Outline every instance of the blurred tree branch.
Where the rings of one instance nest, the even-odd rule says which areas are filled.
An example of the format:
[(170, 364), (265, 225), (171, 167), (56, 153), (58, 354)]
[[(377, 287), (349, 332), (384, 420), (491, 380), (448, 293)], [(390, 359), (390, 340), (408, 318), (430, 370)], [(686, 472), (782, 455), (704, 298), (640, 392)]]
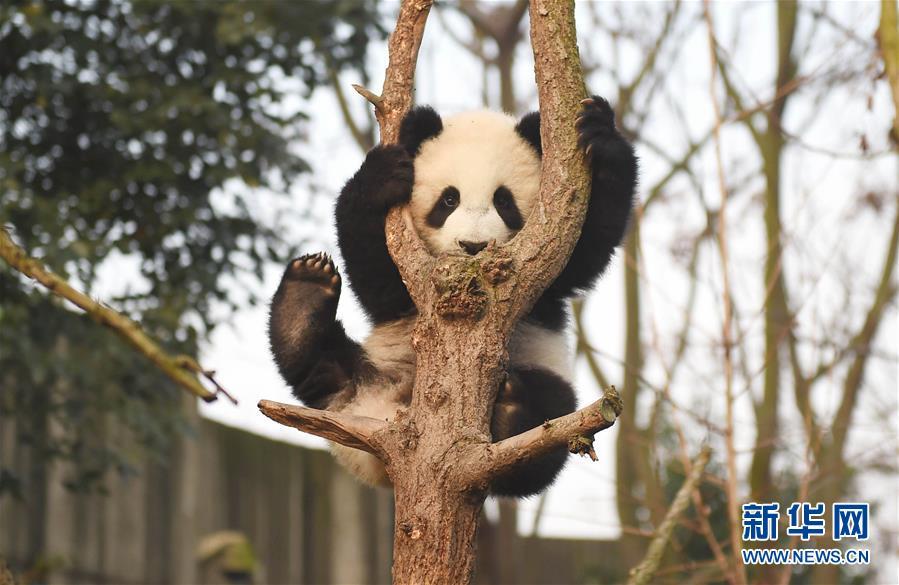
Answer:
[(746, 570), (740, 555), (742, 548), (739, 517), (740, 504), (735, 442), (735, 415), (733, 339), (734, 317), (730, 279), (730, 265), (728, 241), (727, 205), (730, 195), (727, 184), (721, 147), (722, 116), (716, 95), (718, 65), (714, 25), (709, 0), (705, 0), (703, 5), (707, 26), (711, 75), (709, 85), (710, 100), (713, 106), (714, 119), (713, 140), (720, 200), (714, 232), (718, 250), (722, 283), (722, 305), (721, 342), (723, 349), (723, 358), (725, 401), (725, 448), (727, 471), (726, 481), (727, 505), (733, 573), (737, 585), (747, 582)]
[[(473, 26), (478, 37), (487, 37), (495, 42), (497, 51), (495, 56), (489, 59), (481, 51), (479, 56), (484, 62), (495, 66), (499, 74), (499, 92), (501, 109), (510, 113), (515, 113), (518, 107), (513, 80), (514, 57), (517, 46), (522, 37), (520, 27), (521, 21), (527, 12), (528, 4), (527, 0), (517, 0), (513, 3), (490, 5), (489, 11), (485, 8), (490, 4), (471, 0), (462, 0), (455, 6), (458, 11), (467, 17)], [(468, 47), (472, 52), (475, 47)]]
[(619, 95), (617, 113), (618, 119), (623, 119), (630, 112), (633, 105), (634, 92), (655, 69), (662, 48), (665, 42), (672, 36), (673, 24), (680, 12), (681, 0), (676, 0), (666, 12), (661, 31), (657, 34), (655, 42), (649, 49), (638, 72), (627, 85), (619, 86)]
[[(203, 369), (191, 356), (172, 356), (167, 353), (141, 329), (138, 324), (105, 305), (96, 301), (71, 286), (62, 278), (52, 272), (36, 259), (29, 257), (27, 253), (14, 242), (6, 229), (0, 226), (0, 257), (12, 268), (39, 283), (53, 294), (69, 301), (84, 311), (90, 317), (102, 325), (111, 329), (127, 342), (137, 351), (146, 357), (167, 376), (186, 391), (208, 402), (216, 400), (221, 393), (236, 404), (236, 400), (214, 381), (214, 372)], [(213, 392), (204, 387), (197, 377), (201, 375), (215, 385), (217, 391)]]
[(658, 569), (675, 527), (680, 517), (690, 504), (691, 496), (698, 487), (701, 477), (710, 458), (711, 453), (708, 448), (704, 448), (693, 463), (689, 473), (674, 499), (664, 519), (655, 531), (655, 535), (649, 546), (644, 560), (636, 567), (631, 570), (627, 585), (645, 585), (651, 582)]
[(349, 129), (354, 140), (362, 151), (366, 152), (374, 146), (374, 128), (370, 123), (366, 123), (366, 127), (360, 127), (353, 116), (341, 84), (337, 68), (327, 58), (328, 78), (334, 92), (342, 116)]
[(889, 83), (894, 109), (894, 115), (892, 133), (892, 142), (899, 147), (899, 22), (897, 22), (897, 9), (896, 2), (889, 0), (881, 0), (881, 12), (877, 36), (886, 75)]
[(883, 321), (882, 317), (888, 304), (896, 298), (896, 284), (893, 280), (899, 245), (899, 195), (895, 200), (896, 206), (891, 235), (885, 253), (880, 277), (872, 303), (867, 312), (860, 330), (852, 338), (848, 345), (854, 357), (844, 380), (843, 386), (842, 399), (832, 421), (833, 446), (841, 451), (844, 449), (852, 415), (855, 409), (864, 377), (864, 373), (870, 353), (870, 346)]
[(606, 388), (610, 386), (608, 378), (602, 370), (594, 354), (594, 351), (587, 337), (587, 333), (584, 327), (583, 318), (584, 299), (576, 299), (572, 304), (572, 311), (575, 323), (576, 343), (576, 353), (584, 356), (592, 375), (600, 388)]

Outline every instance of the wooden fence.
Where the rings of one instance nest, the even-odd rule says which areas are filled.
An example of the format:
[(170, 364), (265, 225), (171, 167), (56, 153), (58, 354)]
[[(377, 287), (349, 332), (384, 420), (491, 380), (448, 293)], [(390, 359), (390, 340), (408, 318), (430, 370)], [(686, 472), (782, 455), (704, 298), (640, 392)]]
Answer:
[[(64, 465), (39, 466), (30, 460), (30, 451), (17, 443), (12, 423), (0, 428), (0, 459), (31, 481), (24, 502), (0, 497), (0, 554), (15, 572), (36, 568), (39, 581), (48, 583), (193, 584), (209, 578), (198, 572), (197, 545), (204, 537), (222, 530), (241, 531), (252, 545), (258, 564), (254, 577), (256, 583), (390, 583), (393, 493), (361, 486), (334, 463), (329, 453), (286, 444), (195, 417), (196, 436), (180, 439), (167, 460), (144, 463), (136, 476), (110, 478), (108, 494), (75, 494), (63, 488)], [(616, 542), (580, 541), (501, 537), (497, 527), (484, 523), (477, 583), (579, 583), (608, 581), (610, 576), (601, 574), (601, 560), (615, 554)]]

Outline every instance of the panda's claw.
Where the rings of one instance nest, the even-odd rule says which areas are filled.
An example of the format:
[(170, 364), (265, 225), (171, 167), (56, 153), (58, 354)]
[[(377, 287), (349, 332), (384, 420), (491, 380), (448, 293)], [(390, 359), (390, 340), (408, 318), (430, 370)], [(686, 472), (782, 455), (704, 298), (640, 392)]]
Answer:
[(325, 289), (328, 294), (335, 294), (339, 292), (341, 280), (338, 270), (330, 256), (323, 253), (318, 253), (301, 256), (291, 261), (284, 276), (284, 281), (298, 281), (317, 285)]
[(623, 140), (616, 129), (614, 111), (608, 101), (598, 96), (593, 96), (582, 101), (583, 108), (575, 120), (575, 124), (578, 135), (578, 143), (588, 159), (594, 162), (606, 160), (608, 152), (616, 150), (615, 145)]

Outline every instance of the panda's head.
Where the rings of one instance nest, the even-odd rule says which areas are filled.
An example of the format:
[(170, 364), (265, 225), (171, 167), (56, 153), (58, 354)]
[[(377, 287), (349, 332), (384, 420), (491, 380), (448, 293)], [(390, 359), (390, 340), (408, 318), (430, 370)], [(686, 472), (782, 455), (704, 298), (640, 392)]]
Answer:
[(443, 120), (431, 107), (417, 107), (403, 119), (400, 142), (414, 158), (414, 183), (410, 206), (416, 229), (433, 253), (477, 254), (493, 240), (501, 244), (512, 238), (521, 228), (533, 209), (538, 196), (541, 172), (541, 156), (538, 113), (529, 114), (519, 121), (505, 114), (489, 111), (478, 111), (460, 114)]

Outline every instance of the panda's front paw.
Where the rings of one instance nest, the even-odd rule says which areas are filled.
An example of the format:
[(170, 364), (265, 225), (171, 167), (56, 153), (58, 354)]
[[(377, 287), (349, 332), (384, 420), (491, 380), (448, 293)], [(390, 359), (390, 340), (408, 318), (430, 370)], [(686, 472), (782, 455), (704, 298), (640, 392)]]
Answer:
[(414, 180), (414, 167), (413, 160), (404, 147), (396, 145), (378, 146), (369, 151), (364, 164), (367, 170), (366, 183), (376, 186), (370, 194), (375, 205), (386, 210), (398, 205), (407, 203), (410, 199)]
[(593, 96), (582, 101), (583, 108), (575, 123), (578, 134), (578, 146), (583, 149), (588, 159), (594, 162), (601, 162), (617, 156), (622, 144), (627, 145), (615, 127), (615, 116), (614, 111), (607, 100), (599, 96)]
[(283, 282), (299, 282), (312, 284), (319, 288), (328, 296), (338, 296), (341, 288), (341, 278), (337, 269), (330, 256), (324, 253), (318, 253), (301, 256), (291, 261), (283, 277)]

